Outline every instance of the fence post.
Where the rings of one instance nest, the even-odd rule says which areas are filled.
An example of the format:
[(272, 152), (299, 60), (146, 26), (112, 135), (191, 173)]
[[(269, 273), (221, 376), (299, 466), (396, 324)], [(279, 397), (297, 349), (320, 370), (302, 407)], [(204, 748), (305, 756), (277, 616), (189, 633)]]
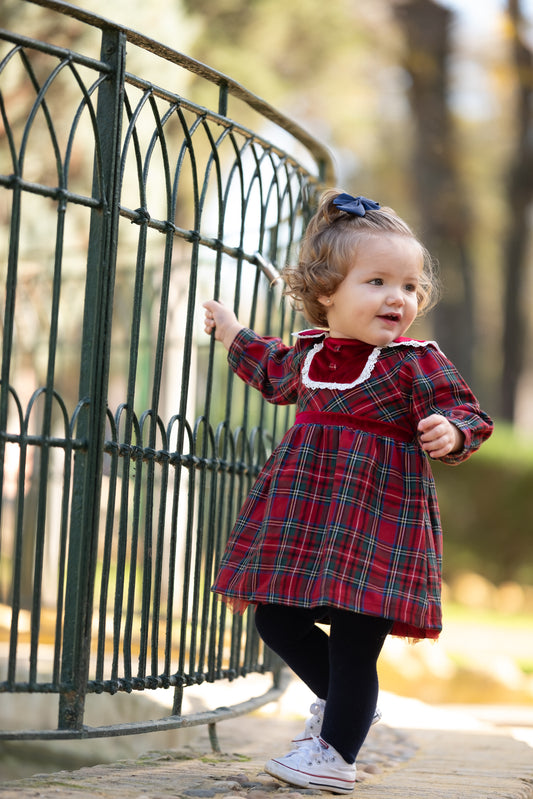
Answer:
[(79, 417), (77, 436), (87, 442), (86, 451), (78, 452), (75, 458), (66, 589), (61, 672), (61, 690), (58, 725), (60, 729), (82, 729), (91, 640), (93, 588), (99, 525), (101, 479), (106, 418), (112, 314), (119, 217), (121, 135), (126, 51), (126, 35), (118, 29), (103, 29), (100, 59), (112, 68), (99, 87), (97, 107), (97, 130), (95, 134), (95, 154), (93, 178), (93, 197), (99, 199), (99, 205), (91, 214), (85, 293), (79, 401), (86, 403)]

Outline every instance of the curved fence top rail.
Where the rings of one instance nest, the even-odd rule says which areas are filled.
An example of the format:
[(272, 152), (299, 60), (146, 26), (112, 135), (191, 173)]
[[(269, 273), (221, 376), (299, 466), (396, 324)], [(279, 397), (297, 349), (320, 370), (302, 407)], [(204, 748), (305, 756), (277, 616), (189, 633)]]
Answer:
[(270, 121), (290, 134), (306, 148), (318, 164), (320, 172), (319, 179), (324, 185), (333, 185), (335, 181), (335, 168), (331, 154), (327, 148), (293, 120), (228, 76), (141, 33), (61, 0), (27, 0), (35, 4), (58, 12), (100, 29), (112, 29), (122, 32), (131, 43), (193, 73), (227, 91), (229, 95), (241, 101)]

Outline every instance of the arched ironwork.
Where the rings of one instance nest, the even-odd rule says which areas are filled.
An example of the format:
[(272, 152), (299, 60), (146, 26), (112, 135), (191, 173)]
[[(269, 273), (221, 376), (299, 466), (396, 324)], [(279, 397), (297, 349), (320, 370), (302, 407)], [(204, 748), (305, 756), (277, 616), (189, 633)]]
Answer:
[[(272, 335), (286, 336), (294, 321), (277, 280), (279, 267), (292, 258), (322, 183), (332, 181), (333, 169), (326, 149), (283, 115), (224, 75), (134, 31), (57, 0), (33, 0), (53, 13), (73, 16), (78, 25), (102, 31), (100, 55), (74, 51), (12, 31), (0, 32), (0, 219), (1, 275), (5, 293), (0, 396), (0, 471), (1, 505), (0, 601), (10, 617), (2, 632), (0, 692), (58, 694), (58, 729), (2, 731), (0, 737), (81, 738), (210, 723), (269, 700), (278, 689), (236, 708), (184, 717), (181, 705), (186, 686), (279, 669), (277, 662), (258, 639), (250, 617), (232, 616), (209, 592), (213, 574), (232, 520), (259, 468), (290, 421), (290, 409), (270, 406), (229, 374), (222, 349), (202, 333), (201, 301), (216, 296), (235, 308), (243, 322)], [(174, 689), (173, 714), (157, 721), (91, 728), (83, 724), (86, 693), (131, 692), (159, 687)], [(196, 103), (197, 81), (215, 88), (217, 110)], [(273, 141), (273, 125), (290, 141), (291, 152)], [(127, 71), (132, 57), (148, 66)], [(145, 77), (155, 64), (158, 84)], [(239, 100), (239, 113), (230, 114), (232, 101)]]

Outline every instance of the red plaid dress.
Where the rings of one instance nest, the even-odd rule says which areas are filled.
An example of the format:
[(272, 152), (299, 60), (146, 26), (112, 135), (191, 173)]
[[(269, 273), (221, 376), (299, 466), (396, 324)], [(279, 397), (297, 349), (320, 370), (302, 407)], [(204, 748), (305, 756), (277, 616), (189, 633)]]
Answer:
[(434, 343), (400, 339), (380, 349), (354, 340), (332, 338), (321, 331), (303, 331), (291, 348), (278, 339), (262, 338), (243, 328), (232, 345), (227, 359), (236, 373), (273, 403), (297, 405), (296, 419), (266, 463), (241, 510), (225, 550), (213, 588), (231, 607), (241, 610), (249, 604), (277, 603), (305, 607), (332, 606), (394, 620), (393, 634), (417, 638), (436, 638), (441, 630), (441, 528), (436, 492), (429, 459), (418, 445), (416, 432), (418, 421), (436, 412), (449, 418), (465, 435), (464, 450), (441, 459), (452, 464), (465, 460), (490, 435), (493, 425), (458, 372)]

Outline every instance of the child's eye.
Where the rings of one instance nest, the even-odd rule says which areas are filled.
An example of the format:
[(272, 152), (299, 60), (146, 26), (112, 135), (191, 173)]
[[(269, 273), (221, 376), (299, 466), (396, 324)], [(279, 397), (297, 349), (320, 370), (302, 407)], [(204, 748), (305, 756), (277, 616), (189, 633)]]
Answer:
[(416, 292), (417, 288), (417, 287), (415, 284), (411, 283), (405, 285), (405, 290), (408, 292), (413, 293), (411, 292)]
[(382, 278), (375, 278), (373, 279), (372, 279), (368, 282), (372, 285), (381, 286), (385, 283), (384, 282)]

